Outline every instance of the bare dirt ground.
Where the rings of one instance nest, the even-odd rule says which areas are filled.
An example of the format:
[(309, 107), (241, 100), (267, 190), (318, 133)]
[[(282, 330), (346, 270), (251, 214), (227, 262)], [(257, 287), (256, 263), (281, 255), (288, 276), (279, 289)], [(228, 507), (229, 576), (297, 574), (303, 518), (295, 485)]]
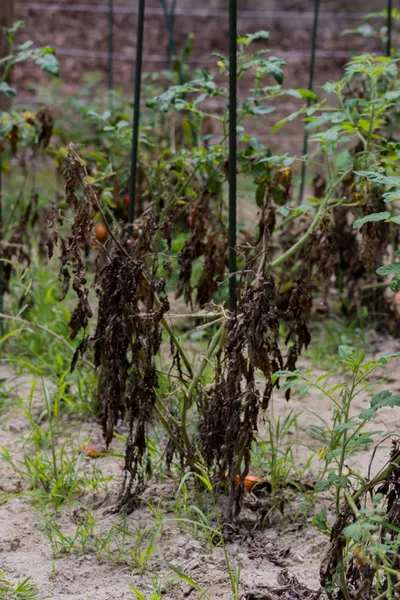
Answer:
[[(161, 582), (162, 597), (173, 600), (200, 596), (200, 592), (174, 575), (169, 565), (173, 565), (188, 575), (203, 589), (209, 588), (208, 598), (230, 598), (231, 591), (223, 549), (207, 542), (204, 535), (178, 520), (175, 498), (178, 483), (166, 478), (151, 484), (143, 496), (156, 508), (162, 508), (162, 523), (154, 551), (146, 568), (139, 569), (129, 557), (129, 549), (134, 546), (135, 537), (115, 538), (107, 551), (95, 550), (88, 544), (82, 553), (73, 551), (55, 556), (48, 538), (44, 532), (47, 512), (33, 507), (31, 498), (23, 492), (27, 484), (0, 459), (0, 498), (4, 498), (0, 506), (0, 571), (7, 571), (7, 579), (14, 582), (30, 576), (38, 588), (38, 598), (61, 600), (106, 600), (133, 599), (135, 595), (130, 586), (140, 589), (146, 599), (150, 598), (154, 577)], [(311, 589), (318, 589), (320, 561), (328, 539), (314, 529), (310, 521), (319, 507), (314, 507), (310, 514), (299, 517), (300, 500), (294, 496), (282, 515), (277, 510), (263, 531), (246, 532), (242, 529), (232, 533), (227, 544), (231, 565), (240, 569), (240, 593), (261, 592), (269, 586), (276, 586), (282, 569), (287, 569)], [(112, 513), (117, 497), (121, 478), (120, 457), (108, 456), (93, 460), (83, 456), (78, 469), (89, 476), (96, 468), (108, 481), (81, 494), (52, 516), (65, 537), (74, 537), (82, 514), (89, 512), (95, 524), (93, 533), (99, 537), (117, 523), (122, 523), (121, 517)], [(332, 404), (318, 392), (311, 390), (304, 396), (294, 395), (288, 404), (277, 392), (269, 412), (276, 417), (290, 410), (298, 412), (298, 430), (291, 432), (294, 450), (300, 465), (323, 444), (310, 436), (310, 424), (320, 424), (320, 416), (330, 422), (332, 415)], [(12, 384), (14, 373), (4, 364), (0, 369), (0, 378), (7, 378), (14, 387), (11, 405), (0, 413), (1, 446), (6, 447), (16, 462), (29, 451), (30, 424), (18, 411), (16, 397), (26, 402), (30, 395), (31, 376), (20, 377)], [(85, 439), (101, 440), (101, 431), (97, 421), (70, 421), (63, 435), (69, 452), (80, 450)], [(371, 429), (395, 433), (400, 427), (400, 408), (382, 410), (370, 425)], [(126, 518), (126, 527), (131, 531), (143, 531), (154, 525), (155, 517), (145, 504)], [(373, 335), (374, 354), (380, 355), (400, 350), (400, 341)], [(400, 361), (396, 360), (385, 372), (387, 388), (394, 392), (400, 391)], [(366, 475), (372, 452), (362, 451), (352, 457), (352, 467)], [(390, 446), (389, 439), (378, 448), (372, 467), (373, 474), (387, 462)], [(370, 394), (363, 394), (356, 399), (354, 407), (355, 414), (368, 406)], [(126, 559), (116, 560), (117, 549), (125, 545)], [(318, 503), (329, 505), (329, 493), (320, 494)], [(37, 415), (43, 405), (39, 394), (34, 402)], [(243, 515), (250, 515), (251, 499), (249, 495)], [(311, 464), (311, 470), (318, 469), (318, 454)], [(260, 423), (259, 438), (265, 435), (265, 424)], [(122, 444), (118, 443), (112, 449), (117, 453), (122, 452)]]

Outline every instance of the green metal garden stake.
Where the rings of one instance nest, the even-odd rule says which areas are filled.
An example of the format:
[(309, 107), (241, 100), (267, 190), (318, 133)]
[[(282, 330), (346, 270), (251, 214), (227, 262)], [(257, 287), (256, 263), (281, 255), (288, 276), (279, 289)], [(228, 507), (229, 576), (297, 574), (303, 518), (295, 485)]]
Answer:
[[(313, 91), (313, 85), (315, 66), (315, 60), (317, 36), (318, 23), (320, 0), (315, 0), (314, 5), (314, 17), (312, 33), (312, 39), (309, 72), (309, 83), (308, 87), (309, 91)], [(308, 133), (305, 127), (304, 131), (303, 148), (303, 160), (301, 170), (300, 190), (299, 197), (299, 204), (302, 203), (304, 191), (306, 174), (306, 163), (304, 159), (308, 151)], [(310, 100), (308, 97), (307, 102), (307, 106), (310, 106)]]
[(233, 311), (236, 307), (236, 276), (237, 266), (236, 243), (237, 213), (237, 0), (230, 0), (229, 5), (229, 230), (228, 234), (229, 256), (229, 308)]
[(128, 212), (128, 236), (132, 233), (135, 211), (136, 174), (138, 155), (139, 127), (141, 88), (141, 79), (143, 55), (143, 40), (144, 26), (145, 0), (139, 0), (139, 5), (137, 31), (136, 65), (135, 72), (134, 108), (133, 119), (132, 147), (131, 162), (130, 191), (129, 196), (130, 198)]
[(109, 0), (108, 9), (108, 71), (108, 88), (110, 92), (113, 90), (113, 60), (114, 46), (113, 31), (114, 19), (113, 0)]
[(391, 51), (392, 23), (392, 0), (388, 0), (387, 9), (387, 38), (386, 53), (387, 57), (391, 57)]
[(173, 3), (170, 12), (167, 6), (166, 0), (160, 0), (163, 9), (165, 21), (167, 26), (168, 34), (169, 37), (168, 42), (168, 62), (170, 62), (171, 56), (177, 57), (177, 49), (175, 40), (174, 35), (174, 30), (175, 14), (174, 16), (175, 8), (175, 2)]

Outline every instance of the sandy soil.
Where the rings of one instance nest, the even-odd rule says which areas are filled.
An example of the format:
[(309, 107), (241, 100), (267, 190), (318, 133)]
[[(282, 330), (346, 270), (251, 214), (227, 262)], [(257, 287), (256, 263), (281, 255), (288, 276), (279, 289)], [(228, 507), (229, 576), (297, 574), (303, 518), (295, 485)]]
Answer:
[[(17, 581), (30, 576), (38, 588), (38, 599), (106, 600), (134, 599), (131, 584), (140, 589), (146, 598), (150, 598), (153, 577), (161, 581), (163, 598), (180, 600), (189, 596), (198, 598), (200, 593), (174, 575), (168, 564), (172, 564), (188, 575), (204, 589), (209, 588), (208, 597), (217, 599), (230, 597), (227, 565), (221, 548), (213, 546), (192, 529), (176, 520), (174, 497), (177, 482), (166, 479), (151, 484), (143, 496), (155, 507), (163, 506), (163, 524), (147, 569), (139, 572), (130, 558), (116, 562), (116, 548), (124, 546), (127, 554), (134, 545), (135, 537), (114, 538), (110, 557), (105, 551), (96, 553), (88, 544), (86, 551), (80, 554), (72, 552), (55, 556), (48, 538), (43, 531), (46, 513), (33, 507), (30, 497), (23, 493), (25, 483), (0, 459), (0, 529), (0, 571), (7, 571), (7, 580)], [(246, 534), (241, 529), (231, 535), (227, 547), (232, 564), (240, 569), (241, 592), (261, 591), (267, 586), (276, 585), (279, 574), (284, 567), (310, 588), (317, 589), (319, 565), (327, 540), (311, 526), (311, 516), (294, 519), (299, 510), (299, 500), (294, 497), (286, 508), (284, 517), (279, 513), (273, 513), (269, 527)], [(53, 518), (65, 536), (74, 536), (81, 516), (89, 511), (95, 523), (94, 533), (101, 538), (121, 517), (111, 513), (117, 497), (121, 477), (120, 458), (108, 456), (93, 460), (83, 457), (79, 467), (82, 473), (92, 477), (94, 469), (111, 479), (98, 489), (83, 493), (66, 507), (62, 507)], [(311, 390), (304, 396), (294, 395), (290, 403), (286, 403), (278, 392), (275, 396), (269, 413), (276, 417), (292, 410), (298, 413), (298, 430), (291, 432), (299, 462), (303, 461), (323, 445), (309, 434), (309, 425), (320, 424), (319, 416), (329, 421), (332, 415), (332, 405), (319, 393)], [(7, 366), (0, 366), (0, 378), (8, 378), (10, 386), (15, 386), (9, 408), (0, 413), (1, 446), (7, 447), (15, 460), (21, 460), (29, 450), (28, 439), (30, 426), (24, 417), (18, 413), (17, 398), (26, 403), (32, 382), (28, 376), (13, 381), (13, 374)], [(85, 439), (101, 440), (100, 427), (95, 421), (77, 421), (71, 422), (64, 435), (68, 449), (80, 449)], [(400, 409), (383, 409), (369, 427), (392, 433), (400, 428)], [(150, 527), (155, 521), (150, 509), (144, 505), (126, 519), (126, 527), (132, 532)], [(372, 344), (377, 354), (400, 351), (400, 341), (375, 337)], [(400, 392), (400, 361), (396, 361), (385, 375), (390, 390)], [(371, 457), (371, 451), (363, 451), (351, 458), (352, 467), (366, 474)], [(390, 439), (379, 447), (373, 463), (372, 474), (387, 461), (390, 445)], [(354, 408), (355, 414), (368, 405), (370, 394), (358, 396)], [(34, 401), (37, 415), (42, 404), (39, 391)], [(320, 503), (327, 503), (329, 494), (320, 495)], [(249, 496), (244, 515), (251, 515)], [(260, 439), (265, 434), (265, 424), (260, 424)], [(114, 452), (122, 452), (122, 444), (115, 444)], [(318, 457), (314, 457), (312, 468), (318, 467)]]

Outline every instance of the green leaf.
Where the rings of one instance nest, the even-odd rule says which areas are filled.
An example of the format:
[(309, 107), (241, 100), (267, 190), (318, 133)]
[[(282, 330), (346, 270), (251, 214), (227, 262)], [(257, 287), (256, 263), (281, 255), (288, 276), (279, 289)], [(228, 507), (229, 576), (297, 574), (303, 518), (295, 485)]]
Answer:
[(348, 486), (350, 482), (350, 480), (346, 477), (341, 476), (343, 477), (337, 477), (334, 482), (337, 487), (339, 487), (343, 488)]
[(4, 34), (11, 43), (15, 40), (15, 35), (18, 30), (26, 25), (26, 21), (20, 20), (14, 23), (11, 28), (3, 28)]
[(345, 345), (341, 345), (338, 349), (340, 358), (343, 360), (347, 361), (351, 361), (353, 357), (354, 353), (354, 349), (350, 347)]
[(272, 383), (275, 384), (278, 379), (281, 378), (290, 378), (294, 379), (298, 381), (300, 375), (298, 371), (279, 370), (279, 371), (274, 372), (271, 377)]
[(265, 182), (262, 182), (258, 184), (256, 191), (256, 203), (258, 207), (262, 207), (263, 206), (267, 185)]
[(198, 591), (202, 591), (199, 585), (191, 578), (187, 575), (180, 569), (174, 565), (170, 563), (166, 562), (167, 566), (174, 572), (177, 574), (180, 579)]
[(274, 125), (271, 130), (271, 133), (275, 133), (277, 131), (287, 123), (295, 119), (305, 111), (301, 108), (300, 110), (293, 113), (292, 113)]
[(300, 379), (299, 377), (291, 377), (293, 378), (289, 378), (280, 386), (280, 390), (283, 391), (284, 391), (291, 388), (295, 385), (297, 384)]
[(265, 70), (269, 76), (273, 76), (277, 83), (282, 84), (283, 80), (283, 72), (280, 66), (276, 63), (268, 60), (261, 70)]
[(254, 106), (251, 110), (252, 114), (259, 115), (265, 115), (273, 112), (277, 109), (275, 107), (260, 105), (258, 106)]
[(238, 37), (237, 39), (237, 43), (240, 44), (244, 44), (248, 47), (252, 42), (259, 40), (265, 40), (265, 41), (269, 40), (270, 35), (268, 31), (264, 30), (260, 30), (252, 34), (247, 34), (246, 36)]
[(353, 227), (354, 229), (360, 227), (366, 223), (371, 222), (376, 222), (385, 220), (391, 217), (391, 213), (387, 212), (389, 211), (385, 211), (383, 212), (375, 213), (368, 215), (364, 216), (364, 217), (357, 220), (353, 223)]
[(300, 212), (315, 212), (315, 206), (313, 206), (310, 202), (307, 202), (300, 204), (298, 208)]
[(52, 75), (57, 76), (59, 75), (59, 64), (57, 59), (54, 54), (50, 53), (44, 53), (35, 59), (35, 63), (44, 71)]
[(281, 164), (284, 166), (290, 166), (295, 162), (296, 158), (288, 156), (287, 153), (286, 154), (280, 155), (275, 155), (263, 158), (258, 161), (258, 164), (262, 163), (277, 164), (275, 165)]
[(4, 94), (8, 97), (15, 97), (17, 93), (15, 88), (11, 87), (7, 82), (3, 81), (4, 82), (0, 82), (0, 92)]
[(55, 55), (55, 51), (54, 47), (50, 46), (46, 46), (39, 49), (42, 54), (51, 54)]
[(387, 391), (383, 391), (378, 394), (374, 396), (371, 400), (369, 409), (365, 409), (360, 413), (359, 418), (365, 420), (370, 420), (375, 413), (382, 408), (400, 406), (400, 394), (393, 396), (391, 392)]
[(375, 29), (369, 24), (365, 24), (354, 29), (347, 29), (342, 32), (341, 35), (356, 34), (358, 34), (364, 37), (372, 37), (376, 35)]
[(400, 263), (392, 263), (390, 264), (384, 265), (380, 267), (375, 272), (379, 275), (395, 275), (400, 274)]
[(385, 185), (389, 186), (400, 185), (400, 177), (391, 176), (387, 176), (383, 173), (375, 171), (369, 171), (362, 170), (358, 171), (353, 172), (360, 177), (368, 178), (368, 180), (380, 185)]
[(383, 196), (383, 200), (386, 202), (390, 202), (395, 201), (400, 199), (400, 189), (398, 188), (392, 188), (392, 189), (386, 192), (384, 192)]
[(133, 591), (136, 597), (140, 600), (146, 600), (146, 598), (142, 592), (138, 589), (132, 585), (130, 585), (131, 590)]
[(334, 93), (336, 92), (338, 85), (338, 83), (336, 82), (332, 82), (328, 81), (322, 86), (324, 90), (325, 91), (329, 94)]
[(299, 88), (295, 89), (291, 89), (285, 90), (285, 93), (299, 99), (309, 99), (315, 102), (319, 101), (318, 100), (318, 96), (313, 92), (307, 89)]
[(362, 363), (365, 355), (363, 350), (355, 350), (348, 346), (343, 345), (339, 347), (339, 355), (342, 361), (346, 363), (353, 372), (357, 371)]
[(312, 136), (312, 140), (323, 142), (334, 142), (338, 141), (343, 131), (342, 127), (335, 125), (328, 129), (317, 133)]
[(9, 338), (13, 336), (18, 334), (23, 331), (27, 331), (32, 332), (32, 329), (21, 327), (23, 328), (18, 328), (11, 331), (2, 336), (0, 340), (0, 344), (1, 344)]
[(386, 100), (390, 101), (394, 101), (400, 99), (400, 90), (396, 90), (394, 91), (390, 91), (386, 92), (385, 97)]
[(344, 535), (346, 539), (351, 539), (357, 542), (361, 540), (362, 535), (362, 531), (361, 524), (357, 522), (349, 525), (343, 530)]
[(327, 511), (324, 507), (312, 520), (312, 523), (315, 528), (320, 532), (326, 534), (324, 535), (329, 535), (330, 531), (330, 528), (327, 521)]
[(33, 45), (33, 41), (31, 40), (27, 40), (26, 42), (20, 45), (19, 46), (19, 50), (21, 51), (29, 49)]
[(289, 213), (290, 212), (288, 207), (285, 205), (280, 207), (279, 207), (276, 212), (282, 215), (282, 216), (287, 217)]
[(339, 432), (347, 430), (353, 429), (358, 425), (357, 423), (353, 421), (349, 421), (349, 422), (342, 423), (336, 426), (333, 431), (335, 432)]
[(333, 485), (333, 481), (328, 479), (329, 480), (325, 480), (319, 481), (315, 484), (314, 489), (317, 491), (321, 491), (325, 489), (327, 489)]
[(393, 353), (381, 356), (381, 361), (382, 359), (385, 361), (394, 359), (399, 358), (400, 358), (400, 352), (396, 352), (398, 353)]
[(382, 173), (380, 173), (376, 171), (369, 171), (361, 170), (359, 171), (354, 171), (356, 172), (354, 173), (360, 177), (366, 178), (371, 181), (375, 183), (386, 185), (387, 183), (387, 176)]
[(212, 485), (209, 479), (206, 477), (198, 473), (194, 472), (194, 474), (205, 486), (209, 491), (212, 491)]

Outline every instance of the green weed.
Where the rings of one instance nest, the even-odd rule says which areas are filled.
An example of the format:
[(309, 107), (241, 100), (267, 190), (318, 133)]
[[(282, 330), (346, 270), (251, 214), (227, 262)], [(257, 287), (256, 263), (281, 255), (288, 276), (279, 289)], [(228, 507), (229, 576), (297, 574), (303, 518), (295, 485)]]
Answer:
[(5, 577), (7, 572), (0, 572), (0, 592), (2, 600), (35, 600), (39, 599), (37, 586), (31, 583), (31, 578), (29, 577), (18, 583), (12, 583), (7, 579)]

